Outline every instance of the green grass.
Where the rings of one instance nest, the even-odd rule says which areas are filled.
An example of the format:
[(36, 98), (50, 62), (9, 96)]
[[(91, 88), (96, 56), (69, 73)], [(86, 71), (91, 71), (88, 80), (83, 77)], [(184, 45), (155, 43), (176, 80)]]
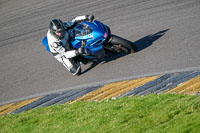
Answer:
[(176, 95), (169, 94), (165, 94), (157, 95), (151, 94), (151, 95), (140, 97), (141, 96), (128, 97), (124, 97), (120, 99), (112, 100), (106, 100), (102, 102), (79, 102), (72, 104), (61, 105), (51, 106), (44, 108), (35, 109), (18, 114), (7, 115), (0, 117), (0, 133), (27, 133), (31, 132), (38, 133), (65, 133), (78, 132), (88, 133), (95, 132), (100, 133), (105, 132), (109, 133), (111, 132), (116, 133), (120, 132), (131, 133), (129, 132), (138, 133), (142, 132), (151, 133), (160, 133), (164, 132), (185, 133), (192, 132), (196, 133), (200, 132), (200, 97), (196, 96)]

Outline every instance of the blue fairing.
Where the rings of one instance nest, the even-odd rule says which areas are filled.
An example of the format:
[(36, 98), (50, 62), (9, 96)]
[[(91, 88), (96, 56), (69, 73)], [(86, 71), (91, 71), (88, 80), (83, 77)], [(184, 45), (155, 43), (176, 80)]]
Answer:
[[(86, 40), (85, 50), (86, 49), (88, 49), (93, 56), (94, 54), (103, 49), (103, 45), (105, 41), (108, 37), (110, 33), (110, 31), (109, 27), (100, 22), (96, 20), (92, 22), (92, 23), (84, 21), (76, 25), (73, 29), (69, 31), (71, 37), (70, 41), (72, 45), (72, 47), (76, 49), (81, 47), (83, 39), (84, 40)], [(49, 49), (47, 37), (45, 37), (42, 41), (48, 52), (49, 51), (50, 53), (50, 49)], [(89, 55), (88, 55), (84, 57), (87, 58), (89, 58)]]
[(47, 37), (43, 37), (45, 38), (42, 40), (43, 45), (45, 46), (47, 51), (50, 52), (49, 46), (48, 43)]
[[(72, 40), (71, 39), (71, 43), (74, 48), (78, 48), (81, 47), (81, 42), (82, 40), (86, 40), (86, 45), (85, 47), (90, 50), (90, 52), (94, 53), (97, 52), (103, 48), (103, 44), (107, 38), (109, 33), (109, 27), (100, 22), (95, 20), (93, 23), (88, 22), (84, 21), (79, 24), (79, 25), (75, 27), (73, 32), (75, 32), (75, 34)], [(80, 33), (76, 34), (77, 31), (83, 33)], [(90, 31), (87, 33), (86, 29)], [(82, 24), (82, 28), (81, 26)], [(81, 34), (83, 35), (80, 35)]]

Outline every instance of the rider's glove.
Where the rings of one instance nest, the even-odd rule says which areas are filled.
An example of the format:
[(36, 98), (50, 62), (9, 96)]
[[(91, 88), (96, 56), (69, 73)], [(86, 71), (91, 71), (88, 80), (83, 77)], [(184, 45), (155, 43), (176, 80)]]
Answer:
[(80, 55), (84, 54), (84, 49), (85, 48), (81, 47), (79, 48), (75, 51), (76, 55)]
[(94, 15), (86, 15), (86, 17), (90, 23), (91, 22), (94, 20)]
[(54, 42), (52, 46), (52, 47), (56, 52), (60, 53), (60, 54), (65, 52), (66, 51), (64, 47), (63, 46), (62, 42), (61, 41), (59, 42)]
[(85, 54), (85, 50), (84, 46), (86, 45), (86, 40), (82, 40), (82, 42), (80, 43), (82, 43), (80, 48), (79, 48), (75, 51), (76, 53), (76, 55), (81, 55)]

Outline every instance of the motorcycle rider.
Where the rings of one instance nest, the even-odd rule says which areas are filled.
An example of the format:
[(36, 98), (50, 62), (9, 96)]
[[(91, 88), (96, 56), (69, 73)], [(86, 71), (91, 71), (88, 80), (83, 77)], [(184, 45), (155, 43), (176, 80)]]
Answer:
[(73, 75), (77, 75), (79, 74), (81, 69), (80, 64), (80, 62), (78, 62), (73, 58), (79, 55), (84, 53), (84, 51), (83, 47), (76, 49), (74, 49), (72, 48), (69, 40), (70, 40), (70, 36), (69, 31), (78, 23), (82, 21), (87, 21), (92, 22), (94, 18), (94, 16), (92, 15), (84, 15), (82, 16), (78, 16), (76, 17), (72, 20), (67, 22), (63, 22), (59, 19), (54, 19), (50, 21), (50, 25), (49, 29), (47, 33), (47, 36), (49, 48), (54, 57), (68, 69)]

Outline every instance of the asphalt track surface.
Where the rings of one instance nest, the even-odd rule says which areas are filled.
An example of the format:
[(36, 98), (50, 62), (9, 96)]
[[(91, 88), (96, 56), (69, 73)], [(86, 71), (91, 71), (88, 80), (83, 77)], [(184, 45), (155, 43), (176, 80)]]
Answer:
[[(164, 73), (175, 72), (190, 70), (200, 70), (200, 0), (146, 0), (95, 0), (51, 0), (47, 1), (33, 0), (1, 0), (0, 3), (0, 104), (3, 104), (19, 100), (38, 96), (55, 92), (78, 88), (115, 81)], [(139, 51), (134, 54), (123, 56), (118, 56), (112, 57), (92, 67), (88, 65), (83, 66), (83, 74), (79, 76), (73, 76), (46, 51), (41, 42), (47, 31), (49, 22), (53, 18), (60, 18), (63, 20), (72, 20), (76, 15), (94, 14), (97, 19), (108, 25), (111, 29), (112, 33), (130, 40), (138, 46)]]

